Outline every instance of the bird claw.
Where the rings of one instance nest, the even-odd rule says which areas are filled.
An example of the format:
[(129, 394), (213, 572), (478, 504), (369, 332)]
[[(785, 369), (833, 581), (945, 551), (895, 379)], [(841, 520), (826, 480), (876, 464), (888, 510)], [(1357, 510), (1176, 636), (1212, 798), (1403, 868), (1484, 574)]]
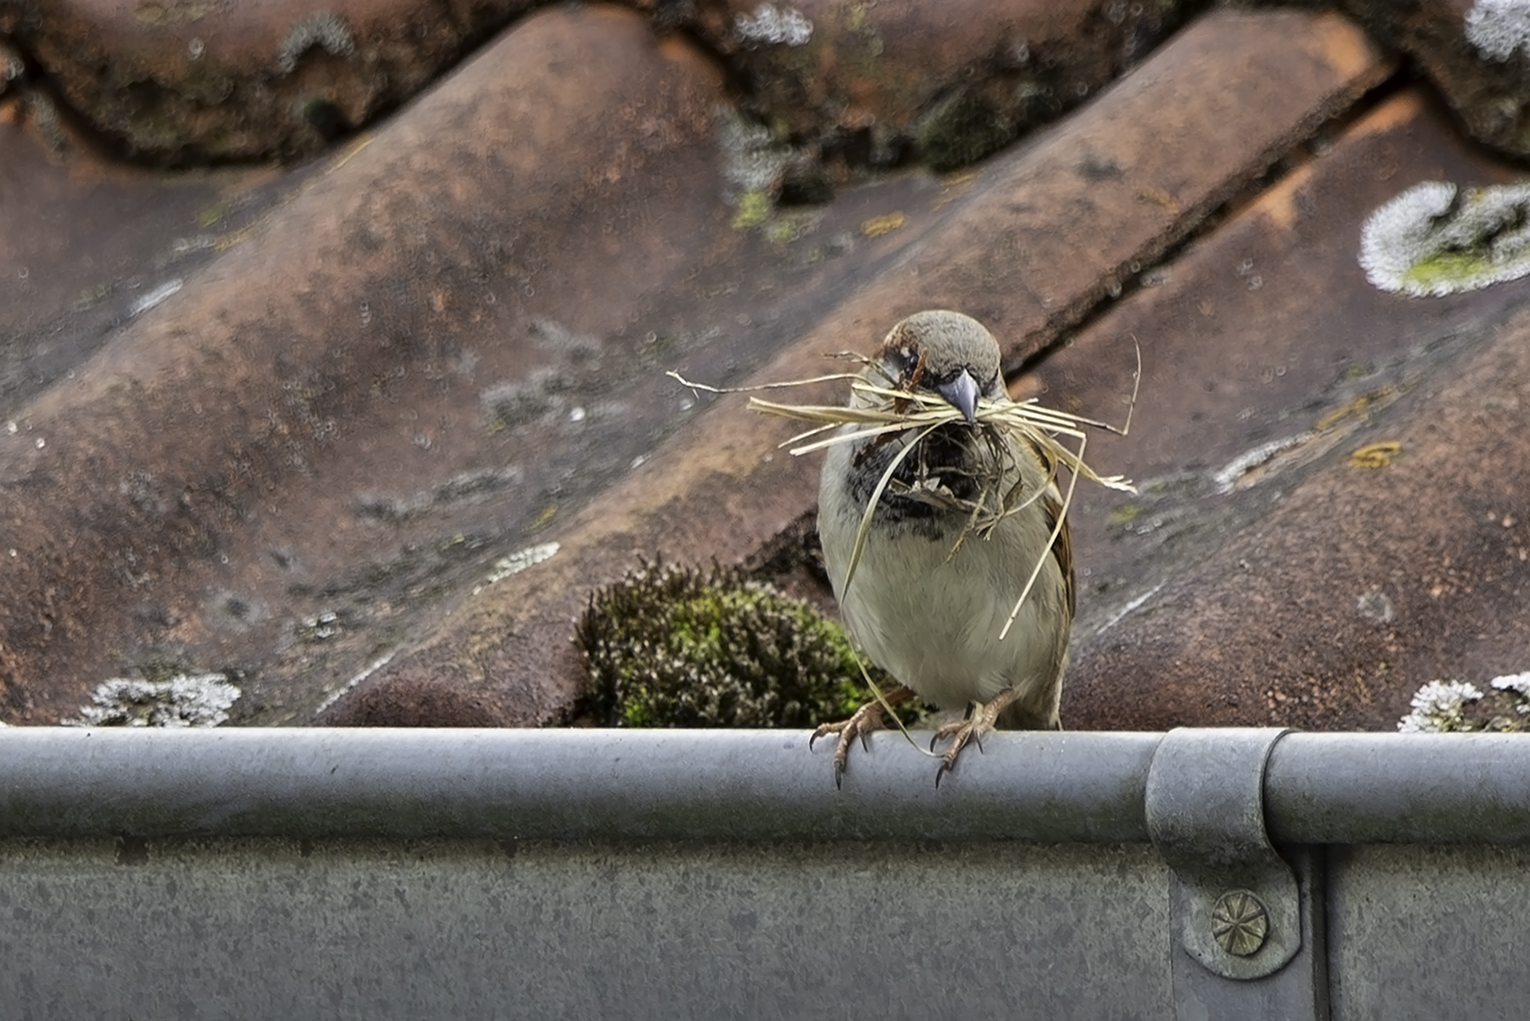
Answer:
[(1019, 696), (1015, 689), (1007, 689), (986, 703), (974, 703), (965, 719), (945, 724), (936, 730), (931, 740), (930, 751), (934, 751), (936, 744), (945, 739), (951, 739), (951, 744), (941, 757), (942, 763), (937, 773), (935, 782), (937, 789), (943, 777), (954, 769), (957, 758), (964, 747), (970, 742), (983, 751), (983, 738), (994, 730), (998, 715)]
[(858, 736), (861, 741), (863, 749), (869, 751), (869, 734), (885, 727), (882, 705), (874, 701), (864, 705), (845, 721), (823, 724), (816, 728), (809, 741), (810, 750), (819, 738), (832, 734), (839, 735), (833, 758), (836, 789), (841, 789), (843, 775), (846, 770), (851, 743)]
[(976, 712), (965, 720), (944, 725), (936, 730), (929, 749), (933, 752), (938, 742), (949, 737), (951, 744), (941, 757), (942, 762), (937, 772), (935, 783), (937, 789), (943, 776), (952, 771), (960, 753), (969, 742), (975, 743), (982, 752), (982, 737), (993, 728), (992, 723), (982, 720), (986, 713)]

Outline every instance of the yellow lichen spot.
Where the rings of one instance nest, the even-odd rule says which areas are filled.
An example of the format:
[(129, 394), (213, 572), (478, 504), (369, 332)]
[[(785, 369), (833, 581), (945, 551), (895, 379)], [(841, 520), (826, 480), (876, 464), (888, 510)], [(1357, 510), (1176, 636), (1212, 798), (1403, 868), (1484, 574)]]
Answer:
[(209, 228), (218, 224), (228, 215), (229, 209), (226, 203), (220, 202), (200, 210), (196, 216), (196, 221), (199, 227)]
[(903, 226), (908, 219), (903, 212), (894, 212), (882, 216), (870, 218), (861, 224), (861, 233), (868, 238), (873, 238), (887, 234)]
[(557, 504), (549, 504), (541, 511), (536, 519), (525, 527), (525, 532), (535, 532), (549, 525), (557, 514), (558, 508)]
[(966, 170), (949, 175), (943, 179), (941, 191), (931, 204), (931, 210), (936, 211), (952, 201), (966, 193), (977, 179), (978, 175), (975, 170)]
[(1152, 187), (1146, 187), (1138, 190), (1137, 196), (1140, 200), (1153, 203), (1176, 215), (1183, 210), (1176, 199), (1167, 191)]
[(736, 212), (732, 222), (732, 227), (737, 230), (744, 230), (764, 223), (770, 215), (771, 205), (769, 196), (764, 191), (749, 191), (740, 196)]
[(815, 216), (811, 213), (798, 212), (783, 214), (771, 222), (766, 228), (766, 235), (772, 243), (784, 245), (796, 240), (804, 234), (812, 227)]
[(1366, 445), (1355, 450), (1350, 457), (1350, 465), (1354, 467), (1376, 469), (1388, 467), (1394, 458), (1400, 454), (1402, 448), (1400, 442), (1384, 441)]
[(257, 224), (240, 229), (218, 238), (214, 246), (214, 250), (221, 253), (230, 249), (254, 236), (256, 232)]
[(112, 293), (113, 287), (108, 283), (102, 283), (88, 288), (82, 289), (71, 304), (71, 311), (83, 311), (98, 304)]
[(1109, 513), (1108, 520), (1110, 524), (1124, 524), (1134, 521), (1143, 514), (1143, 509), (1140, 505), (1133, 503), (1128, 503)]
[(1366, 410), (1369, 404), (1369, 398), (1362, 395), (1347, 405), (1322, 416), (1314, 425), (1314, 429), (1320, 432), (1326, 430), (1346, 418), (1352, 415), (1362, 422), (1366, 421), (1368, 417)]
[(137, 4), (134, 11), (134, 17), (138, 22), (148, 25), (195, 22), (214, 12), (215, 7), (220, 8), (225, 4), (217, 4), (215, 0), (168, 0), (162, 3), (154, 0)]
[(1314, 423), (1314, 431), (1321, 432), (1325, 431), (1347, 418), (1352, 417), (1362, 423), (1369, 421), (1369, 413), (1373, 403), (1384, 402), (1393, 394), (1392, 387), (1386, 386), (1357, 397), (1348, 404), (1324, 415)]

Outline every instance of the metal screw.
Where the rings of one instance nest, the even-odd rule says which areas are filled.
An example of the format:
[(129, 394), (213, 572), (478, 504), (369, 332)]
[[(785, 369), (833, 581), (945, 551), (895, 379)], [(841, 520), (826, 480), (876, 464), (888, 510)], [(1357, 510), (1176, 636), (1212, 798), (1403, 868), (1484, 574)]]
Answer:
[(1212, 910), (1212, 933), (1220, 947), (1230, 955), (1241, 957), (1251, 956), (1263, 946), (1268, 936), (1269, 922), (1267, 910), (1261, 901), (1250, 891), (1238, 889), (1226, 892), (1219, 897)]

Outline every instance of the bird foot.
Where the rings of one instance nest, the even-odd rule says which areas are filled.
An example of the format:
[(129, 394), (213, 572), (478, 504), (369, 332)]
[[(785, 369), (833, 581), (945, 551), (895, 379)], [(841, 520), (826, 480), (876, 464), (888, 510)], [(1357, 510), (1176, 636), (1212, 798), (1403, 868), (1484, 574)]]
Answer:
[(859, 735), (863, 749), (869, 750), (868, 736), (877, 730), (886, 728), (884, 708), (899, 705), (913, 698), (915, 693), (905, 686), (900, 685), (877, 699), (862, 706), (845, 721), (820, 725), (810, 738), (809, 747), (820, 738), (832, 734), (839, 735), (833, 760), (836, 788), (840, 787), (847, 763), (851, 742)]
[(1015, 689), (1006, 689), (987, 703), (973, 703), (965, 719), (948, 723), (936, 729), (930, 743), (932, 753), (940, 741), (949, 739), (951, 743), (942, 756), (942, 763), (937, 773), (935, 781), (937, 788), (945, 774), (952, 771), (961, 750), (970, 743), (975, 743), (981, 752), (983, 738), (994, 730), (996, 721), (1001, 712), (1019, 696)]
[(809, 742), (810, 750), (817, 739), (833, 734), (839, 735), (833, 759), (836, 789), (840, 787), (847, 764), (850, 747), (856, 736), (861, 739), (862, 747), (869, 750), (868, 735), (885, 727), (884, 711), (880, 702), (873, 701), (863, 705), (848, 719), (840, 722), (822, 724), (814, 731)]

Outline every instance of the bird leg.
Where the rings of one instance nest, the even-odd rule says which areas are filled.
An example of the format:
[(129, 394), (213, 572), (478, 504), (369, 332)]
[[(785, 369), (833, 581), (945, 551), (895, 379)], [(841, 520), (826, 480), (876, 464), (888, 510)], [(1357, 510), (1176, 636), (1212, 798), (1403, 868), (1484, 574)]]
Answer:
[(959, 754), (969, 741), (975, 741), (980, 751), (982, 738), (993, 731), (998, 715), (1020, 695), (1016, 688), (1006, 688), (987, 703), (973, 703), (965, 719), (945, 724), (935, 731), (930, 746), (932, 752), (939, 741), (949, 738), (952, 743), (942, 756), (942, 764), (936, 775), (936, 787), (944, 775), (952, 770)]
[(845, 721), (819, 725), (810, 738), (810, 749), (819, 738), (832, 734), (839, 735), (833, 759), (836, 788), (840, 787), (847, 763), (851, 744), (858, 735), (864, 748), (869, 750), (868, 739), (869, 734), (886, 727), (884, 705), (895, 706), (907, 701), (914, 696), (914, 691), (901, 685), (878, 700), (874, 700), (863, 705)]

